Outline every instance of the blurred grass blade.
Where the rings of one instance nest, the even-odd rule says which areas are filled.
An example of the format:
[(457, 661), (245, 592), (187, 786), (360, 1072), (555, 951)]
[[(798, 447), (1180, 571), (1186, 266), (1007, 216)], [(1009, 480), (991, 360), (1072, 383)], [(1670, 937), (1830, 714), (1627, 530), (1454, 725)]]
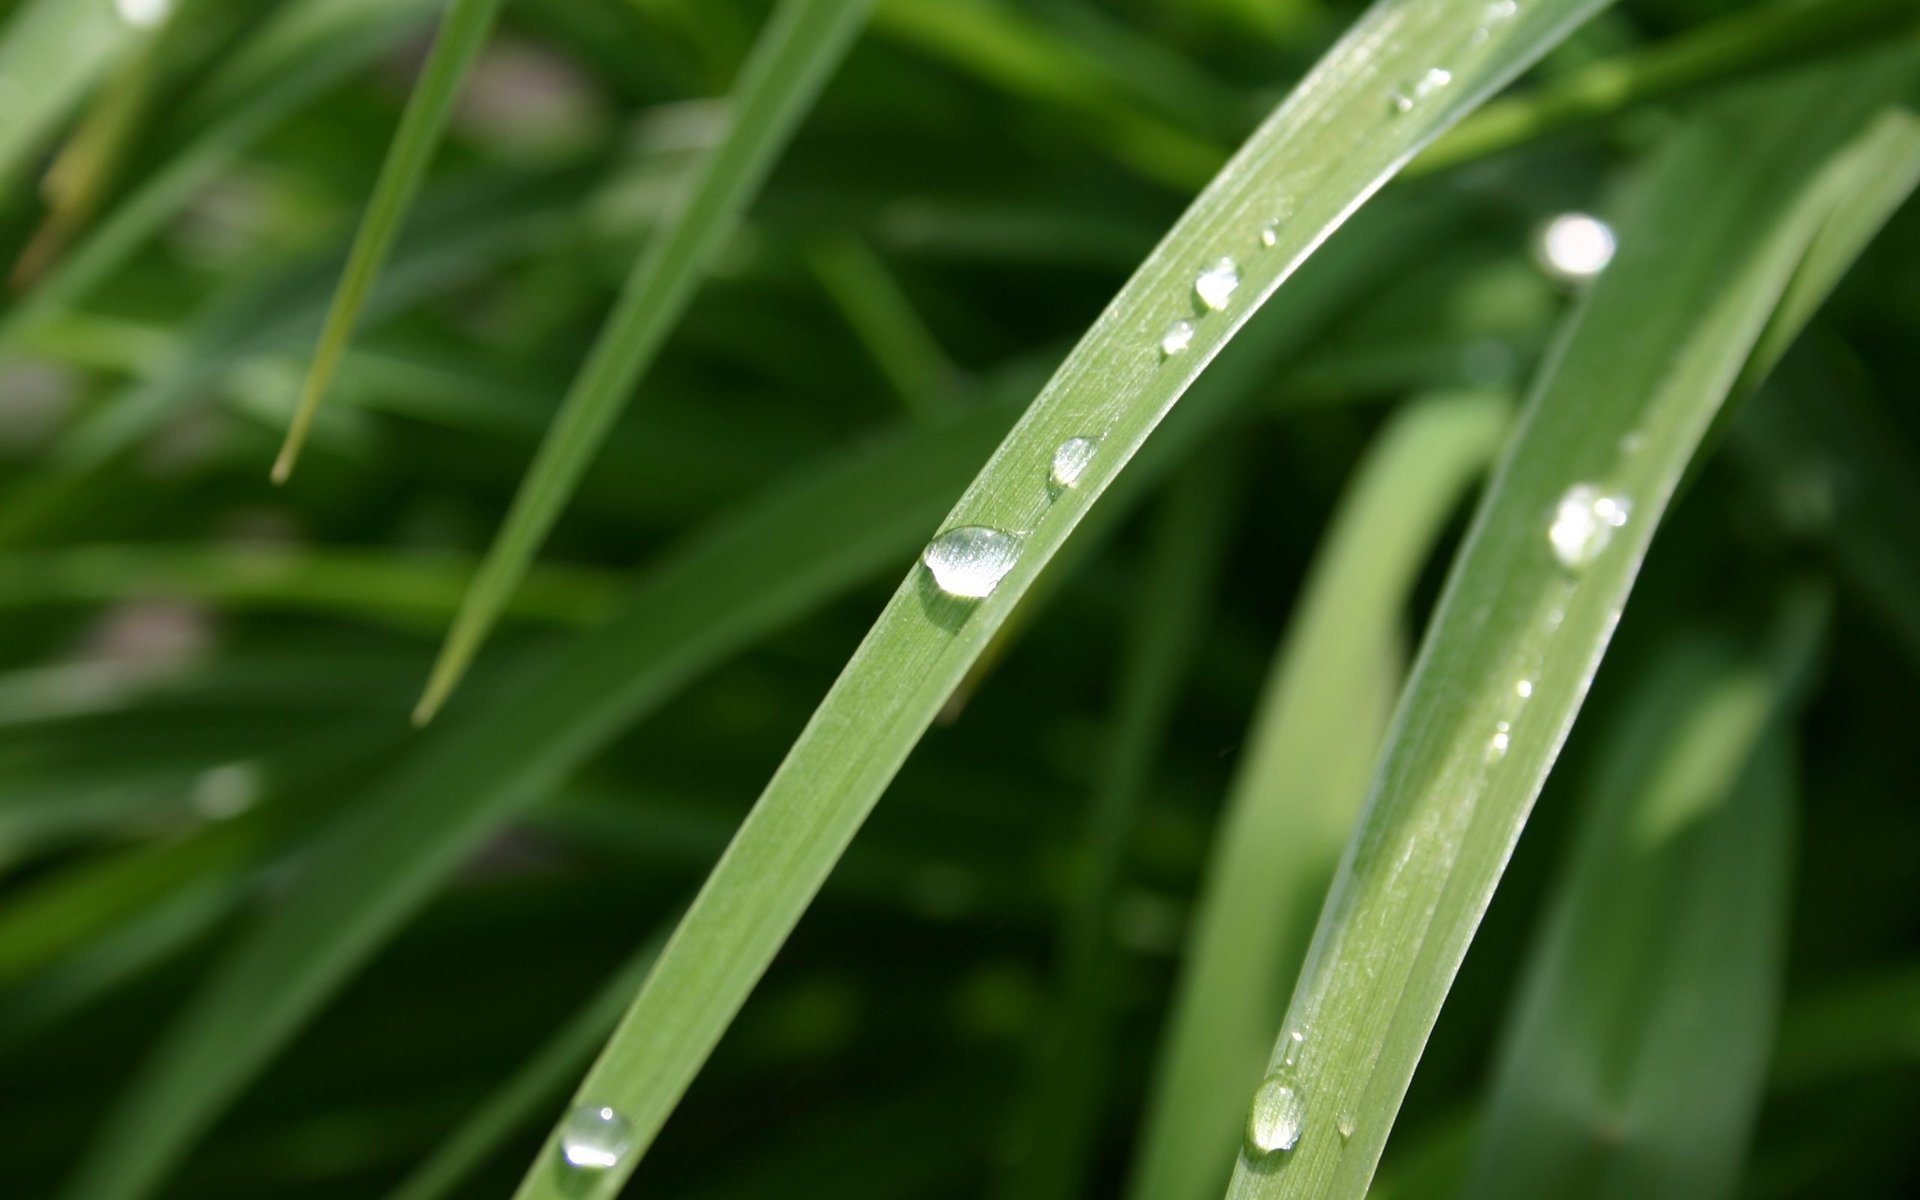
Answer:
[[(636, 1131), (634, 1153), (590, 1180), (566, 1181), (557, 1174), (557, 1131), (520, 1186), (522, 1200), (563, 1195), (563, 1188), (600, 1198), (617, 1192), (913, 745), (1025, 591), (1191, 382), (1289, 273), (1421, 146), (1522, 68), (1596, 5), (1578, 2), (1529, 4), (1496, 27), (1480, 27), (1481, 5), (1437, 1), (1376, 6), (1342, 39), (1201, 195), (1096, 322), (955, 507), (946, 524), (1019, 532), (1019, 551), (1003, 581), (976, 604), (941, 594), (925, 571), (911, 570), (790, 752), (665, 950), (659, 965), (579, 1093), (579, 1100), (621, 1109)], [(1056, 448), (1071, 437), (1102, 439), (1077, 487), (1050, 493), (1047, 472)], [(1236, 259), (1237, 289), (1210, 315), (1196, 302), (1196, 279), (1224, 255)], [(1172, 321), (1189, 319), (1194, 331), (1188, 349), (1163, 357), (1159, 346)]]
[(1592, 787), (1561, 888), (1532, 949), (1497, 1062), (1476, 1164), (1463, 1194), (1494, 1200), (1715, 1198), (1733, 1195), (1765, 1079), (1785, 965), (1794, 769), (1787, 726), (1825, 620), (1821, 597), (1805, 592), (1790, 599), (1764, 654), (1693, 634), (1663, 656), (1626, 698), (1621, 721), (1601, 750), (1602, 772)]
[(1140, 810), (1155, 781), (1155, 770), (1209, 613), (1244, 469), (1240, 461), (1221, 461), (1218, 438), (1175, 481), (1159, 510), (1151, 550), (1141, 572), (1142, 593), (1123, 653), (1116, 708), (1082, 836), (1082, 866), (1058, 941), (1059, 981), (1019, 1136), (1023, 1142), (1002, 1191), (1008, 1196), (1033, 1200), (1084, 1195), (1090, 1159), (1106, 1115), (1116, 998), (1125, 993), (1122, 955), (1115, 941), (1115, 904), (1125, 884)]
[(417, 1168), (390, 1194), (388, 1200), (437, 1200), (453, 1192), (538, 1113), (564, 1093), (566, 1084), (588, 1061), (618, 1020), (625, 1006), (654, 963), (666, 933), (647, 940), (601, 987), (520, 1069), (504, 1082)]
[(1526, 816), (1577, 710), (1665, 507), (1823, 222), (1882, 149), (1875, 132), (1912, 121), (1889, 106), (1913, 80), (1914, 54), (1905, 49), (1740, 93), (1689, 125), (1662, 156), (1620, 238), (1621, 253), (1594, 286), (1530, 401), (1527, 414), (1459, 555), (1404, 697), (1372, 793), (1329, 897), (1269, 1068), (1304, 1103), (1305, 1128), (1292, 1152), (1239, 1160), (1229, 1195), (1236, 1197), (1357, 1197), (1364, 1193), (1432, 1024)]
[(374, 188), (328, 312), (286, 438), (271, 471), (276, 482), (285, 482), (291, 473), (314, 416), (353, 333), (358, 317), (422, 182), (468, 72), (494, 27), (502, 0), (451, 0), (423, 69), (413, 89)]
[(114, 65), (148, 34), (120, 18), (112, 2), (82, 3), (71, 0), (25, 0), (0, 30), (0, 131), (0, 189), (11, 193), (29, 161)]
[(1402, 633), (1410, 589), (1458, 500), (1495, 454), (1508, 419), (1508, 404), (1498, 397), (1462, 393), (1421, 400), (1397, 414), (1361, 464), (1312, 568), (1270, 675), (1215, 836), (1159, 1061), (1158, 1076), (1129, 1193), (1144, 1200), (1205, 1200), (1224, 1184), (1244, 1105), (1254, 1087), (1319, 903), (1364, 796), (1401, 678)]
[[(460, 862), (520, 809), (557, 786), (614, 735), (720, 659), (907, 555), (1007, 428), (1013, 410), (996, 405), (807, 470), (803, 478), (754, 497), (680, 550), (656, 563), (618, 618), (589, 636), (523, 690), (515, 706), (477, 711), (434, 730), (342, 817), (301, 880), (234, 950), (180, 1019), (117, 1109), (86, 1162), (99, 1175), (74, 1185), (75, 1196), (144, 1196), (257, 1071)], [(1208, 434), (1277, 357), (1302, 343), (1325, 314), (1379, 283), (1409, 254), (1452, 229), (1459, 208), (1440, 195), (1413, 207), (1386, 201), (1356, 219), (1352, 233), (1306, 266), (1260, 328), (1200, 383), (1120, 486), (1150, 483), (1155, 467)]]
[(634, 388), (691, 298), (701, 276), (821, 88), (855, 38), (872, 0), (782, 0), (740, 73), (727, 132), (702, 160), (674, 211), (653, 234), (546, 435), (450, 631), (414, 716), (424, 724), (439, 709), (471, 662)]

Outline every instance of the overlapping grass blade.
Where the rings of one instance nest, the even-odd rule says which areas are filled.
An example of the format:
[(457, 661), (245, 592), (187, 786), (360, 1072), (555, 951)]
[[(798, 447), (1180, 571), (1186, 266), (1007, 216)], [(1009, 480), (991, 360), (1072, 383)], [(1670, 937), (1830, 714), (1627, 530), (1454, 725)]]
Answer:
[[(620, 1108), (635, 1127), (635, 1154), (579, 1186), (586, 1196), (608, 1196), (620, 1187), (906, 755), (1014, 605), (1189, 384), (1291, 270), (1422, 145), (1519, 70), (1596, 4), (1529, 4), (1493, 29), (1480, 25), (1481, 6), (1439, 1), (1377, 6), (1336, 46), (1194, 204), (1097, 321), (949, 515), (948, 525), (980, 525), (1021, 534), (1019, 559), (991, 595), (973, 605), (940, 594), (924, 571), (910, 572), (782, 765), (661, 956), (661, 962), (578, 1095), (582, 1101)], [(1078, 487), (1053, 496), (1046, 479), (1054, 449), (1070, 437), (1102, 439)], [(1236, 258), (1241, 282), (1223, 312), (1196, 312), (1195, 278), (1224, 254)], [(522, 1200), (562, 1194), (553, 1139), (519, 1189)], [(1190, 350), (1162, 359), (1158, 342), (1172, 321), (1188, 317), (1196, 327)], [(1268, 247), (1261, 232), (1284, 214)]]
[[(998, 405), (810, 470), (805, 481), (760, 495), (648, 571), (648, 580), (615, 619), (523, 687), (515, 707), (478, 713), (433, 730), (339, 822), (297, 888), (240, 944), (188, 1010), (101, 1138), (96, 1154), (115, 1164), (116, 1176), (85, 1183), (78, 1195), (142, 1196), (252, 1076), (467, 854), (525, 805), (556, 786), (612, 736), (716, 660), (911, 552), (1014, 415)], [(1386, 200), (1355, 220), (1348, 236), (1310, 263), (1263, 316), (1262, 337), (1245, 342), (1200, 383), (1108, 499), (1114, 505), (1213, 430), (1281, 355), (1298, 346), (1324, 317), (1380, 281), (1408, 254), (1455, 228), (1460, 206), (1430, 196), (1413, 208)]]
[(369, 200), (327, 315), (284, 442), (272, 470), (275, 482), (284, 482), (291, 473), (313, 419), (353, 333), (359, 315), (424, 178), (466, 76), (493, 29), (502, 0), (451, 0), (420, 76), (416, 82)]
[(1726, 1197), (1735, 1191), (1766, 1073), (1784, 972), (1794, 782), (1789, 722), (1824, 621), (1821, 597), (1804, 592), (1788, 601), (1767, 648), (1743, 648), (1716, 637), (1686, 635), (1635, 685), (1607, 742), (1560, 890), (1533, 947), (1501, 1048), (1468, 1195), (1498, 1200), (1556, 1197)]
[(16, 9), (0, 34), (0, 79), (6, 82), (0, 118), (0, 185), (12, 191), (27, 163), (115, 63), (149, 34), (122, 21), (111, 3), (74, 3), (70, 0), (30, 0)]
[(1238, 462), (1219, 461), (1217, 453), (1201, 455), (1175, 482), (1161, 508), (1140, 587), (1140, 604), (1124, 650), (1108, 750), (1100, 769), (1082, 837), (1083, 868), (1057, 944), (1058, 984), (1020, 1134), (1023, 1144), (1002, 1190), (1008, 1197), (1039, 1199), (1082, 1195), (1094, 1146), (1110, 1106), (1106, 1103), (1116, 996), (1124, 992), (1121, 957), (1114, 938), (1114, 907), (1125, 881), (1141, 806), (1155, 783), (1154, 774), (1208, 611), (1232, 524), (1231, 513), (1243, 472)]
[(737, 82), (727, 132), (704, 156), (677, 208), (650, 240), (549, 429), (449, 633), (414, 719), (423, 724), (439, 709), (475, 655), (635, 386), (692, 296), (704, 270), (857, 33), (872, 0), (783, 0), (764, 30)]
[[(1403, 700), (1370, 800), (1338, 873), (1270, 1066), (1304, 1103), (1305, 1126), (1293, 1151), (1239, 1161), (1231, 1197), (1355, 1197), (1364, 1193), (1432, 1024), (1526, 815), (1574, 717), (1665, 506), (1825, 219), (1844, 201), (1860, 170), (1904, 170), (1887, 162), (1882, 134), (1912, 127), (1897, 106), (1913, 76), (1913, 52), (1904, 49), (1741, 94), (1693, 123), (1662, 157), (1621, 237), (1621, 253), (1592, 291), (1530, 401), (1527, 415), (1459, 556)], [(1606, 528), (1598, 547), (1584, 533)]]
[(1312, 568), (1251, 726), (1238, 774), (1218, 825), (1159, 1062), (1157, 1079), (1129, 1191), (1143, 1200), (1196, 1200), (1216, 1194), (1226, 1178), (1246, 1099), (1252, 1092), (1319, 904), (1366, 789), (1400, 682), (1404, 613), (1413, 581), (1463, 491), (1492, 458), (1505, 427), (1509, 406), (1499, 397), (1460, 393), (1417, 401), (1395, 417), (1362, 464)]

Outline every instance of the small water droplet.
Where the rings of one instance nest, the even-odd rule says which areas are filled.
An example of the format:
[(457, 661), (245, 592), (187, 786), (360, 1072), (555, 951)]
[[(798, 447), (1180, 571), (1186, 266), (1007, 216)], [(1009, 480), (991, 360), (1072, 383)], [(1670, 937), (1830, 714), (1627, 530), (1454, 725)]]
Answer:
[(1337, 1119), (1337, 1128), (1343, 1144), (1351, 1139), (1356, 1127), (1355, 1116), (1350, 1112), (1342, 1112)]
[(1257, 1091), (1249, 1113), (1246, 1132), (1247, 1149), (1250, 1156), (1258, 1157), (1291, 1150), (1298, 1142), (1305, 1121), (1305, 1106), (1298, 1094), (1282, 1077), (1276, 1075), (1268, 1078)]
[(1602, 221), (1584, 213), (1566, 213), (1552, 219), (1541, 230), (1537, 238), (1536, 257), (1544, 270), (1563, 283), (1578, 284), (1587, 282), (1604, 270), (1616, 253), (1616, 240), (1612, 229)]
[(1402, 114), (1409, 113), (1425, 99), (1451, 83), (1453, 74), (1447, 69), (1435, 67), (1429, 69), (1400, 87), (1392, 94), (1391, 103), (1394, 110)]
[(1259, 241), (1263, 248), (1272, 248), (1278, 243), (1283, 221), (1279, 218), (1275, 218), (1268, 221), (1262, 226), (1259, 236)]
[(1049, 478), (1052, 486), (1061, 489), (1070, 489), (1076, 487), (1086, 468), (1091, 462), (1098, 448), (1100, 439), (1082, 436), (1067, 439), (1056, 448), (1052, 458)]
[(1191, 322), (1184, 320), (1176, 320), (1168, 327), (1159, 340), (1159, 348), (1164, 356), (1171, 357), (1185, 353), (1191, 346), (1195, 333), (1195, 327)]
[(1482, 11), (1481, 22), (1474, 31), (1472, 38), (1473, 44), (1482, 44), (1491, 37), (1492, 30), (1512, 19), (1518, 12), (1518, 3), (1514, 0), (1491, 0)]
[(563, 1122), (560, 1132), (560, 1152), (566, 1163), (575, 1168), (589, 1170), (606, 1170), (615, 1166), (632, 1150), (634, 1139), (633, 1129), (628, 1119), (611, 1107), (588, 1104), (575, 1108)]
[(157, 27), (169, 16), (175, 0), (114, 0), (115, 10), (122, 21), (137, 29), (151, 29)]
[(1496, 724), (1496, 731), (1489, 739), (1486, 750), (1486, 761), (1497, 762), (1505, 756), (1510, 747), (1510, 723), (1505, 721), (1501, 721)]
[(1593, 484), (1579, 483), (1569, 488), (1558, 503), (1548, 535), (1554, 554), (1563, 565), (1571, 569), (1580, 569), (1596, 559), (1610, 541), (1613, 531), (1627, 523), (1631, 505), (1625, 499), (1606, 494)]
[(1222, 257), (1201, 271), (1195, 280), (1194, 291), (1199, 300), (1208, 310), (1219, 311), (1225, 308), (1241, 282), (1236, 263), (1230, 258)]
[(1288, 1032), (1284, 1047), (1282, 1061), (1285, 1066), (1291, 1067), (1297, 1065), (1305, 1039), (1304, 1033), (1296, 1030)]
[(921, 557), (940, 589), (955, 597), (978, 599), (988, 596), (1017, 563), (1022, 541), (1018, 535), (983, 526), (960, 526), (945, 531), (928, 544)]
[(1516, 695), (1523, 700), (1530, 698), (1534, 690), (1534, 682), (1530, 679), (1523, 678), (1515, 684)]

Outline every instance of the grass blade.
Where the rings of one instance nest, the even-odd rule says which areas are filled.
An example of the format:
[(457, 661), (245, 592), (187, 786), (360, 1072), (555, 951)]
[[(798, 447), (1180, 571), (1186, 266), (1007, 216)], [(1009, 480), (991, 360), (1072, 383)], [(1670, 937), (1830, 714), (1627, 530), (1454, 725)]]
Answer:
[(16, 10), (0, 35), (0, 77), (4, 116), (0, 121), (0, 184), (12, 189), (17, 174), (108, 71), (148, 34), (119, 18), (112, 4), (74, 3), (70, 0), (31, 0)]
[(1296, 973), (1316, 909), (1362, 800), (1400, 681), (1401, 632), (1409, 591), (1449, 512), (1496, 451), (1509, 408), (1496, 397), (1467, 394), (1421, 400), (1396, 416), (1361, 465), (1308, 578), (1252, 725), (1239, 771), (1219, 823), (1160, 1056), (1159, 1074), (1129, 1194), (1173, 1200), (1211, 1196), (1224, 1184), (1241, 1112), (1258, 1079), (1268, 1041), (1285, 1005), (1285, 983)]
[[(1729, 389), (1734, 385), (1822, 222), (1844, 196), (1877, 122), (1912, 78), (1913, 58), (1905, 50), (1738, 97), (1691, 126), (1665, 153), (1621, 237), (1621, 253), (1590, 294), (1542, 381), (1460, 554), (1404, 698), (1373, 792), (1329, 897), (1280, 1039), (1304, 1035), (1300, 1052), (1276, 1051), (1269, 1065), (1305, 1104), (1306, 1126), (1292, 1152), (1240, 1159), (1229, 1195), (1236, 1197), (1355, 1197), (1364, 1193), (1432, 1024), (1526, 815), (1574, 717), (1662, 513)], [(1596, 512), (1612, 544), (1578, 536), (1589, 498), (1615, 497), (1632, 508)], [(1575, 520), (1547, 534), (1562, 505)], [(1591, 497), (1571, 489), (1582, 480), (1599, 488)]]
[[(1094, 325), (962, 498), (947, 522), (1022, 533), (1018, 558), (991, 594), (973, 605), (938, 593), (926, 572), (911, 571), (798, 740), (685, 918), (615, 1037), (577, 1094), (581, 1102), (617, 1107), (633, 1125), (635, 1153), (576, 1188), (585, 1196), (617, 1192), (909, 751), (1025, 591), (1191, 382), (1282, 280), (1415, 151), (1525, 65), (1596, 5), (1534, 3), (1476, 40), (1478, 5), (1437, 2), (1378, 5), (1336, 46), (1191, 207)], [(1048, 463), (1064, 440), (1091, 435), (1102, 441), (1078, 486), (1053, 496), (1047, 488)], [(1239, 258), (1241, 283), (1223, 312), (1195, 312), (1195, 278), (1225, 253)], [(522, 1200), (562, 1194), (556, 1133), (521, 1185)], [(1191, 347), (1162, 360), (1158, 344), (1173, 319), (1195, 318)], [(1264, 249), (1262, 236), (1285, 198), (1293, 212)], [(1436, 47), (1453, 67), (1438, 67)]]
[(1464, 1194), (1499, 1200), (1539, 1197), (1726, 1197), (1734, 1191), (1765, 1076), (1784, 972), (1793, 776), (1786, 724), (1825, 620), (1821, 599), (1805, 593), (1790, 600), (1764, 653), (1693, 635), (1665, 655), (1633, 692), (1601, 757), (1607, 768), (1593, 787), (1560, 892), (1530, 956), (1499, 1058), (1475, 1167)]
[(470, 67), (488, 39), (497, 18), (501, 0), (453, 0), (443, 18), (427, 61), (414, 87), (372, 193), (327, 315), (287, 435), (271, 472), (276, 483), (287, 481), (318, 407), (349, 342), (360, 313), (421, 184)]
[(507, 598), (519, 582), (631, 392), (693, 294), (700, 277), (820, 89), (854, 39), (872, 0), (783, 0), (743, 69), (733, 97), (733, 115), (726, 133), (703, 159), (674, 214), (654, 233), (555, 418), (455, 620), (414, 716), (417, 724), (429, 720), (446, 699), (480, 648)]

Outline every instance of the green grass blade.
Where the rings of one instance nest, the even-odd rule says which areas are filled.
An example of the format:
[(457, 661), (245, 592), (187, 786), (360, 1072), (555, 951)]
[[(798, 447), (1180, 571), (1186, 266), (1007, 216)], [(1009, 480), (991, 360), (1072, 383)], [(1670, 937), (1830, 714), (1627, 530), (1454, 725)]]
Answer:
[[(579, 1187), (589, 1196), (611, 1196), (626, 1178), (916, 741), (1032, 582), (1186, 388), (1282, 280), (1415, 151), (1524, 66), (1596, 5), (1534, 3), (1477, 39), (1479, 6), (1442, 1), (1377, 6), (1331, 51), (1187, 212), (1093, 326), (959, 502), (946, 523), (1020, 532), (1018, 561), (989, 596), (973, 605), (941, 595), (921, 569), (909, 573), (781, 766), (664, 952), (660, 964), (579, 1093), (580, 1101), (620, 1108), (635, 1129), (635, 1153)], [(1100, 448), (1076, 487), (1053, 495), (1046, 482), (1054, 451), (1069, 437), (1100, 436)], [(1238, 259), (1241, 283), (1223, 312), (1197, 312), (1195, 278), (1224, 254)], [(557, 1133), (519, 1189), (523, 1200), (560, 1195)], [(1192, 318), (1195, 330), (1190, 349), (1162, 359), (1159, 342), (1173, 320)], [(1284, 207), (1291, 219), (1271, 228)]]
[(287, 435), (271, 472), (276, 483), (289, 478), (314, 417), (353, 333), (359, 315), (422, 182), (469, 69), (492, 32), (502, 0), (451, 0), (420, 76), (413, 89), (364, 214), (328, 312)]
[(598, 992), (516, 1072), (500, 1085), (443, 1143), (390, 1194), (388, 1200), (436, 1200), (453, 1192), (540, 1110), (564, 1093), (567, 1082), (587, 1063), (618, 1020), (630, 998), (655, 962), (664, 934), (648, 940), (606, 980)]
[[(1827, 214), (1843, 197), (1876, 120), (1912, 77), (1913, 59), (1905, 50), (1741, 95), (1694, 124), (1667, 150), (1621, 234), (1621, 253), (1593, 288), (1541, 383), (1457, 561), (1405, 695), (1373, 791), (1323, 913), (1279, 1043), (1305, 1038), (1292, 1055), (1277, 1047), (1269, 1065), (1305, 1104), (1305, 1127), (1294, 1150), (1238, 1162), (1231, 1197), (1356, 1197), (1364, 1193), (1430, 1029), (1529, 809), (1581, 702), (1662, 512)], [(1549, 525), (1583, 482), (1631, 506), (1609, 540), (1571, 571), (1549, 541)]]
[(1410, 589), (1449, 513), (1493, 456), (1506, 426), (1508, 405), (1496, 397), (1467, 394), (1424, 399), (1398, 414), (1362, 463), (1313, 567), (1253, 720), (1244, 754), (1215, 837), (1157, 1070), (1158, 1076), (1129, 1193), (1144, 1200), (1195, 1200), (1217, 1194), (1228, 1173), (1243, 1106), (1254, 1088), (1325, 887), (1362, 801), (1399, 686), (1402, 631)]
[(1805, 594), (1791, 600), (1764, 654), (1695, 635), (1681, 640), (1634, 688), (1608, 741), (1560, 889), (1530, 956), (1499, 1055), (1477, 1160), (1463, 1194), (1495, 1200), (1582, 1196), (1594, 1198), (1727, 1197), (1735, 1189), (1765, 1077), (1784, 972), (1794, 769), (1785, 728), (1824, 622), (1820, 598)]
[(414, 716), (422, 724), (440, 708), (478, 651), (507, 598), (519, 582), (632, 391), (690, 299), (706, 267), (859, 30), (872, 0), (783, 0), (744, 66), (732, 100), (733, 112), (726, 134), (704, 157), (675, 212), (655, 231), (547, 433), (450, 631)]
[(825, 292), (830, 296), (908, 410), (925, 421), (954, 412), (959, 373), (880, 257), (855, 235), (826, 238), (808, 252), (809, 265)]
[(114, 65), (149, 34), (119, 18), (112, 3), (76, 3), (71, 0), (31, 0), (17, 9), (0, 32), (0, 176), (0, 186), (11, 192), (30, 159)]
[(1020, 1134), (1023, 1144), (1004, 1186), (1005, 1196), (1038, 1199), (1081, 1195), (1098, 1134), (1110, 1108), (1106, 1101), (1117, 993), (1124, 991), (1124, 963), (1114, 939), (1114, 905), (1125, 883), (1141, 807), (1154, 783), (1154, 772), (1208, 615), (1243, 471), (1237, 462), (1219, 463), (1204, 454), (1175, 483), (1159, 514), (1135, 620), (1123, 656), (1108, 752), (1100, 769), (1083, 835), (1084, 866), (1058, 942), (1059, 983)]

